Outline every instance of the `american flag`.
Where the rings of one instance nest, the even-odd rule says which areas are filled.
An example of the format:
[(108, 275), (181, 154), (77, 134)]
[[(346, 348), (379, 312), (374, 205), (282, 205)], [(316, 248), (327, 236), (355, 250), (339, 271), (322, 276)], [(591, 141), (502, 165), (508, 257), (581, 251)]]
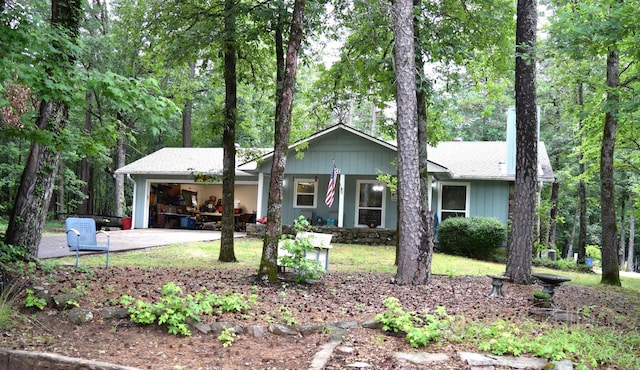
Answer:
[(330, 177), (330, 180), (328, 184), (327, 195), (326, 193), (325, 204), (330, 208), (331, 208), (333, 204), (335, 192), (335, 188), (337, 177), (337, 169), (334, 162)]

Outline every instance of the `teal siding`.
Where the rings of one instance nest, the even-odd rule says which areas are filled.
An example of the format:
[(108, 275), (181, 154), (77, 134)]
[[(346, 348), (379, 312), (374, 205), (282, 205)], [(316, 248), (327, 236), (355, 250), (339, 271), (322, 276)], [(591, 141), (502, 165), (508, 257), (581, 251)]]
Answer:
[(509, 192), (509, 182), (501, 181), (472, 181), (470, 187), (471, 196), (470, 201), (470, 216), (491, 217), (496, 218), (506, 225), (508, 224)]
[[(292, 224), (295, 219), (303, 212), (312, 211), (314, 219), (321, 217), (325, 220), (330, 216), (338, 218), (337, 214), (340, 200), (340, 195), (337, 187), (334, 203), (331, 208), (327, 207), (324, 202), (327, 190), (330, 175), (318, 175), (318, 185), (317, 206), (315, 209), (305, 208), (293, 208), (294, 188), (294, 175), (285, 175), (286, 185), (283, 190), (283, 196), (282, 219), (283, 224)], [(344, 208), (344, 227), (353, 227), (355, 223), (357, 184), (357, 180), (375, 180), (376, 176), (356, 176), (348, 175), (345, 177)], [(395, 229), (397, 222), (397, 201), (393, 201), (388, 188), (385, 199), (385, 220), (384, 228)], [(267, 214), (269, 176), (264, 177), (265, 185), (263, 192), (263, 204), (262, 202), (263, 215)], [(304, 175), (295, 175), (299, 178), (308, 178)]]
[[(508, 225), (509, 193), (509, 182), (505, 181), (458, 181), (470, 185), (469, 213), (470, 217), (478, 216), (479, 217), (494, 217), (506, 225)], [(439, 211), (438, 207), (440, 194), (439, 193), (439, 187), (433, 188), (432, 199), (432, 210)], [(456, 182), (454, 181), (447, 181), (448, 184)]]
[[(340, 169), (342, 174), (353, 175), (375, 175), (379, 172), (396, 174), (397, 169), (393, 164), (396, 160), (396, 152), (358, 136), (339, 131), (328, 134), (318, 142), (312, 141), (302, 152), (302, 158), (298, 158), (298, 153), (294, 150), (290, 150), (288, 155), (285, 173), (289, 174), (308, 175), (325, 174), (329, 175), (334, 161), (336, 165)], [(271, 168), (271, 159), (263, 162), (259, 168), (259, 172), (269, 173)]]

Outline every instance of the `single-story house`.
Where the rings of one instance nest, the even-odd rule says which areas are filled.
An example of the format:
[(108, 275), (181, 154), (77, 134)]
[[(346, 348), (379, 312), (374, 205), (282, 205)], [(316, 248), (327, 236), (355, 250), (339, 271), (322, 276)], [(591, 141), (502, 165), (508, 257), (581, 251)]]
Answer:
[[(374, 226), (378, 228), (395, 229), (397, 220), (397, 196), (391, 193), (385, 183), (377, 180), (379, 174), (396, 174), (397, 145), (384, 141), (345, 125), (337, 124), (291, 145), (285, 169), (282, 215), (283, 223), (290, 224), (302, 214), (313, 222), (347, 228)], [(116, 173), (127, 175), (134, 182), (133, 203), (133, 228), (164, 227), (194, 227), (184, 220), (187, 216), (208, 217), (215, 221), (217, 216), (217, 203), (221, 196), (222, 148), (163, 148), (117, 170)], [(440, 221), (453, 216), (469, 217), (473, 216), (494, 217), (507, 225), (512, 210), (515, 175), (515, 133), (511, 128), (506, 142), (472, 142), (458, 141), (442, 142), (428, 151), (428, 170), (432, 186), (429, 195), (431, 207)], [(252, 214), (256, 219), (266, 216), (272, 152), (252, 151), (259, 154), (251, 160), (246, 157), (248, 150), (239, 149), (237, 160), (235, 194), (235, 207), (238, 214)], [(554, 176), (544, 143), (540, 142), (538, 148), (539, 153), (538, 178), (540, 182), (554, 182)], [(333, 204), (329, 207), (325, 201), (334, 164), (338, 174), (335, 179)], [(183, 222), (169, 222), (172, 217), (180, 218)]]

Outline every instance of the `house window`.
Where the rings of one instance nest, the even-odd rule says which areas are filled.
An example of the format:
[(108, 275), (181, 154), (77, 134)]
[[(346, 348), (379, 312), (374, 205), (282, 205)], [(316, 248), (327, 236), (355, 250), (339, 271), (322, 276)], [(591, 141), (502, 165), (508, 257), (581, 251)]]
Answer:
[(317, 200), (317, 182), (313, 179), (296, 179), (295, 181), (294, 208), (316, 208)]
[(441, 184), (440, 201), (440, 220), (443, 221), (450, 217), (468, 217), (469, 207), (469, 184)]
[(372, 225), (384, 227), (384, 213), (385, 197), (386, 193), (384, 184), (376, 181), (357, 181), (358, 192), (356, 210), (356, 224), (360, 226), (370, 226)]

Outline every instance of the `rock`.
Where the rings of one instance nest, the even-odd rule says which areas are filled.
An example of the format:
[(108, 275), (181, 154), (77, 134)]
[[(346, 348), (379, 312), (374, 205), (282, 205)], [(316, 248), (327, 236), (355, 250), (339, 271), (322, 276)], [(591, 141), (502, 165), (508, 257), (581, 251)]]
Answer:
[(554, 361), (550, 364), (554, 365), (553, 370), (573, 370), (574, 368), (572, 361), (568, 360), (564, 360), (560, 361)]
[(328, 341), (328, 343), (341, 343), (348, 333), (346, 329), (342, 329), (338, 328), (333, 332), (332, 332)]
[(355, 351), (353, 347), (345, 345), (341, 346), (339, 346), (335, 349), (338, 351), (345, 354), (350, 354), (354, 352)]
[(497, 362), (495, 359), (485, 356), (481, 354), (468, 352), (458, 352), (458, 354), (462, 360), (467, 362), (471, 366), (493, 366), (497, 364)]
[(264, 336), (265, 335), (265, 331), (263, 327), (259, 325), (251, 325), (246, 328), (247, 334), (255, 338), (260, 338)]
[(219, 334), (223, 331), (230, 328), (234, 329), (234, 330), (236, 334), (240, 334), (244, 333), (244, 329), (242, 326), (238, 325), (228, 322), (214, 322), (209, 325), (211, 330), (214, 334)]
[(104, 319), (124, 319), (129, 317), (130, 316), (129, 312), (127, 308), (119, 307), (109, 307), (102, 310), (101, 309), (100, 316)]
[(200, 332), (204, 334), (208, 334), (212, 330), (210, 325), (194, 319), (192, 318), (188, 318), (184, 321), (189, 325)]
[(70, 310), (67, 315), (70, 321), (75, 324), (79, 325), (93, 320), (93, 315), (91, 311), (87, 309), (77, 307)]
[(330, 325), (333, 326), (343, 329), (354, 329), (359, 327), (359, 324), (356, 322), (348, 322), (341, 321), (333, 323)]
[(325, 326), (323, 325), (301, 325), (303, 326), (298, 326), (297, 328), (300, 334), (304, 336), (321, 333), (325, 330)]
[(512, 368), (521, 369), (542, 369), (547, 363), (546, 359), (538, 358), (523, 357), (501, 356), (494, 356), (497, 361), (497, 365), (502, 366), (508, 366)]
[(373, 366), (373, 365), (363, 362), (356, 362), (354, 363), (345, 365), (346, 367), (359, 368), (372, 368)]
[(34, 293), (35, 297), (46, 300), (47, 306), (51, 306), (53, 303), (53, 299), (51, 294), (48, 288), (41, 286), (35, 286), (31, 287), (31, 289)]
[(450, 357), (444, 353), (429, 353), (425, 352), (411, 353), (397, 352), (393, 355), (398, 359), (404, 360), (416, 364), (432, 364), (432, 363), (448, 361)]
[(72, 293), (67, 293), (53, 296), (53, 303), (54, 307), (58, 310), (64, 310), (76, 307), (79, 300), (79, 295), (74, 292), (70, 292)]
[(300, 334), (296, 331), (287, 326), (282, 324), (274, 323), (275, 324), (270, 324), (268, 328), (268, 331), (276, 335), (284, 336), (289, 335), (296, 335)]
[(372, 329), (381, 329), (383, 325), (382, 323), (378, 322), (374, 319), (372, 318), (361, 323), (361, 325), (363, 328)]

